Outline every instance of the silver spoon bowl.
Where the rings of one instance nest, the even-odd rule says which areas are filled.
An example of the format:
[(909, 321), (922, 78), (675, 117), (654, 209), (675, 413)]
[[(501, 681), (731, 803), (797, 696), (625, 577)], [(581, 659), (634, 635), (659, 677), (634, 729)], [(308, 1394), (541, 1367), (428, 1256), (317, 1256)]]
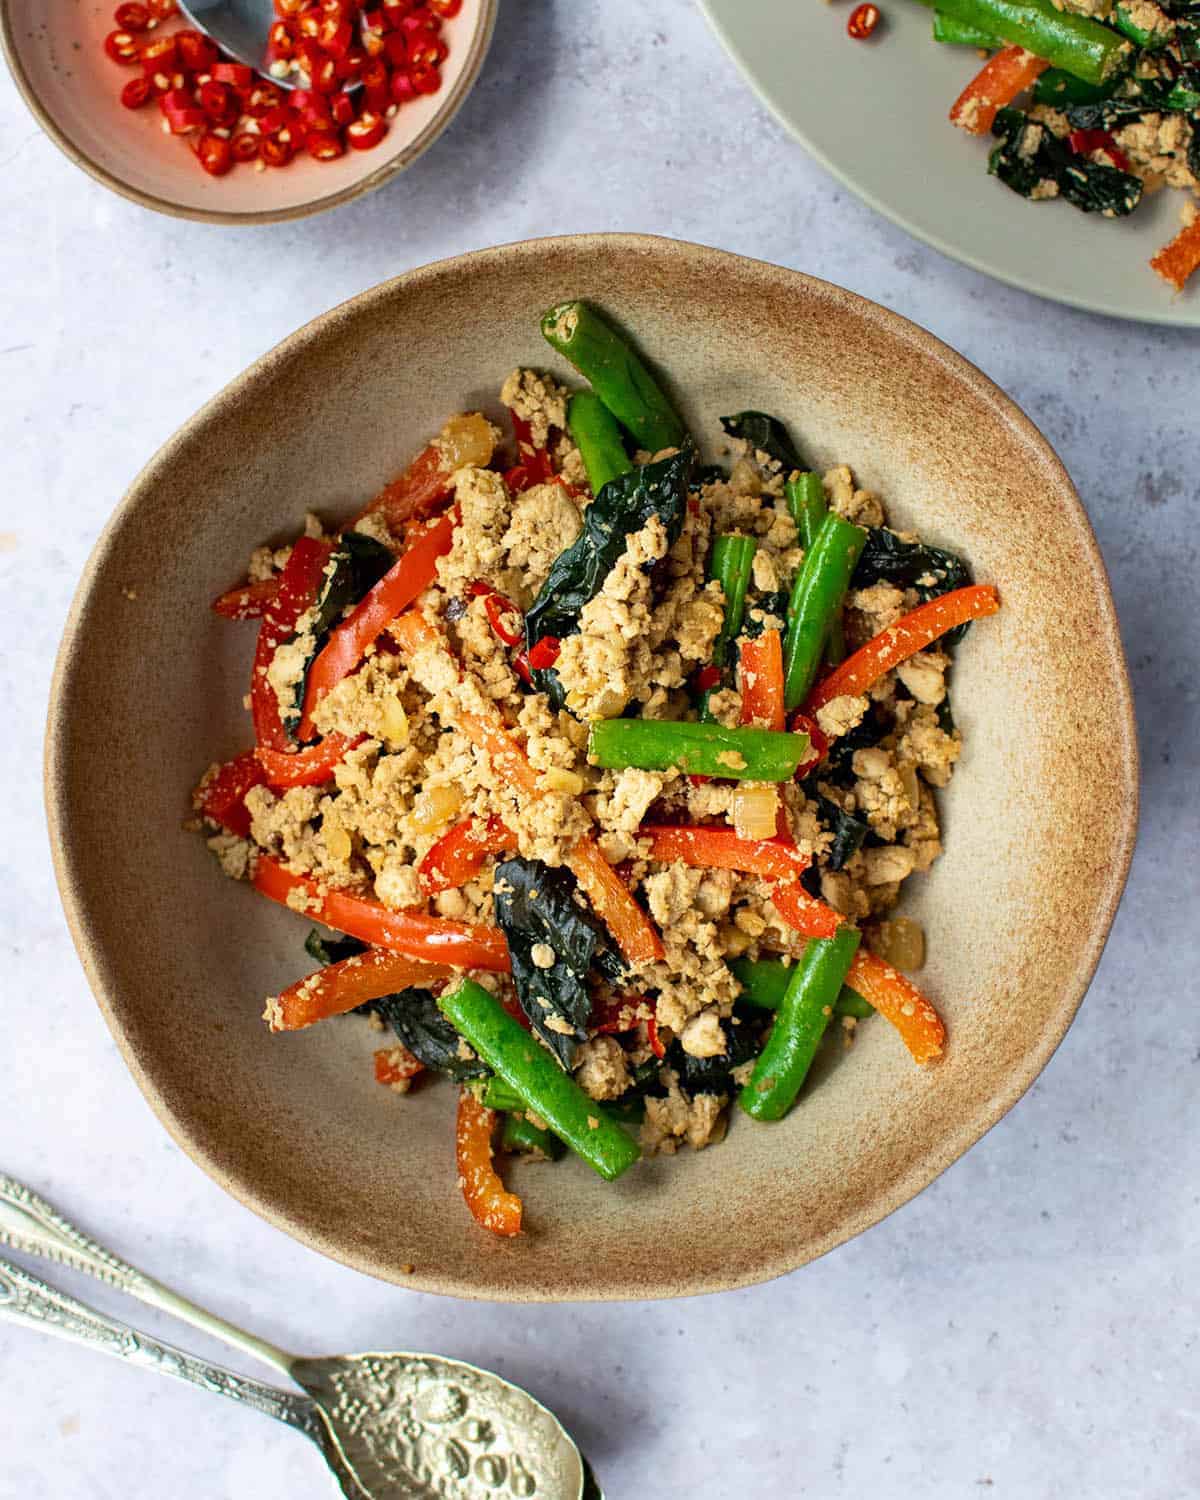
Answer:
[(23, 1184), (0, 1174), (0, 1242), (19, 1252), (41, 1256), (92, 1276), (270, 1366), (300, 1387), (304, 1395), (248, 1379), (180, 1350), (101, 1313), (7, 1261), (0, 1260), (0, 1317), (53, 1332), (249, 1405), (303, 1432), (319, 1447), (343, 1493), (353, 1500), (496, 1500), (499, 1495), (534, 1500), (604, 1500), (578, 1448), (552, 1413), (519, 1387), (473, 1365), (432, 1355), (399, 1352), (300, 1357), (275, 1347), (195, 1305), (92, 1241)]

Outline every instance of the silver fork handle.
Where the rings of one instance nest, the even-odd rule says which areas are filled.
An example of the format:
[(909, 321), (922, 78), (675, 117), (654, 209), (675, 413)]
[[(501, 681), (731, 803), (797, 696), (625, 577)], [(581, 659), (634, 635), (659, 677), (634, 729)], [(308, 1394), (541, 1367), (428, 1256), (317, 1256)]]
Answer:
[(129, 1264), (80, 1231), (30, 1188), (13, 1178), (0, 1173), (0, 1243), (22, 1253), (40, 1256), (94, 1277), (143, 1302), (181, 1320), (290, 1376), (293, 1357), (191, 1302)]
[(0, 1318), (57, 1335), (224, 1396), (277, 1419), (302, 1432), (324, 1449), (325, 1431), (314, 1404), (308, 1397), (272, 1387), (191, 1355), (87, 1306), (76, 1298), (53, 1287), (13, 1263), (0, 1259)]

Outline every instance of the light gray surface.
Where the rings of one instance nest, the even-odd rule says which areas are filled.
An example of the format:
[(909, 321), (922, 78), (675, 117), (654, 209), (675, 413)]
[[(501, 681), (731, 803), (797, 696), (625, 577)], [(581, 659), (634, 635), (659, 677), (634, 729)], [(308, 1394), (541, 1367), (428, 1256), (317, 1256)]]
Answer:
[[(103, 192), (57, 155), (0, 79), (0, 263), (5, 289), (0, 334), (0, 715), (5, 837), (0, 842), (4, 1087), (0, 1089), (0, 1161), (148, 1270), (276, 1341), (317, 1349), (375, 1345), (429, 1348), (491, 1366), (554, 1405), (597, 1462), (611, 1500), (672, 1494), (715, 1500), (737, 1493), (951, 1500), (980, 1495), (1159, 1500), (1195, 1493), (1200, 1464), (1196, 1369), (1197, 1143), (1197, 653), (1195, 622), (1196, 336), (1129, 326), (1054, 307), (957, 267), (868, 212), (811, 163), (758, 106), (687, 0), (647, 7), (630, 0), (555, 5), (506, 0), (481, 84), (439, 146), (381, 194), (318, 221), (255, 231), (214, 230), (155, 217)], [(309, 316), (394, 272), (455, 251), (534, 234), (600, 228), (649, 230), (707, 241), (828, 276), (910, 315), (971, 357), (1022, 403), (1061, 451), (1091, 511), (1112, 575), (1138, 696), (1146, 774), (1142, 833), (1129, 893), (1089, 1000), (1041, 1081), (1008, 1119), (924, 1195), (866, 1236), (806, 1270), (763, 1288), (683, 1304), (525, 1308), (450, 1303), (377, 1285), (299, 1248), (228, 1199), (173, 1147), (134, 1088), (89, 996), (60, 916), (45, 843), (39, 784), (41, 727), (52, 659), (68, 601), (92, 540), (132, 474), (176, 425), (246, 363)], [(330, 1494), (305, 1443), (253, 1415), (18, 1330), (0, 1332), (0, 1497), (145, 1500), (173, 1494), (216, 1500)]]

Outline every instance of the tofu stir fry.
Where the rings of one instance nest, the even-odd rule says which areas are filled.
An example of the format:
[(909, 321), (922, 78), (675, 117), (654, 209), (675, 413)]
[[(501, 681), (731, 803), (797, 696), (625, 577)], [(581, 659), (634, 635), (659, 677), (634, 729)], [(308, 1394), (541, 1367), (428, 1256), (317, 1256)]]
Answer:
[(265, 1024), (286, 1033), (353, 1012), (375, 1034), (375, 1079), (401, 1093), (442, 1073), (458, 1087), (457, 1154), (463, 1197), (478, 1223), (502, 1236), (520, 1232), (523, 1202), (501, 1182), (496, 1151), (554, 1160), (571, 1150), (609, 1181), (646, 1155), (719, 1142), (734, 1114), (746, 1130), (789, 1113), (819, 1048), (879, 1012), (922, 1066), (942, 1055), (946, 1034), (934, 1004), (909, 977), (925, 960), (922, 928), (893, 912), (908, 877), (928, 870), (941, 851), (936, 797), (963, 751), (946, 684), (953, 655), (972, 622), (998, 610), (996, 589), (975, 582), (961, 557), (887, 525), (883, 504), (842, 465), (818, 473), (779, 420), (756, 410), (725, 417), (715, 432), (691, 432), (639, 353), (593, 305), (569, 301), (544, 314), (544, 338), (588, 383), (572, 389), (540, 370), (515, 369), (499, 392), (512, 435), (478, 412), (459, 413), (357, 517), (332, 531), (311, 514), (291, 546), (256, 549), (245, 580), (213, 603), (218, 615), (258, 625), (249, 696), (253, 747), (206, 772), (194, 793), (195, 822), (226, 873), (307, 919), (314, 970), (266, 1002)]

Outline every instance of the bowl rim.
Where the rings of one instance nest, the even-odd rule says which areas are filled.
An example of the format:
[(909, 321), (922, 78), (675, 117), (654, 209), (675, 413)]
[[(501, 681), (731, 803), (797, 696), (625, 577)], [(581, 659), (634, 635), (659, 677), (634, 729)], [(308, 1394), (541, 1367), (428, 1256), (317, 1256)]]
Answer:
[(423, 131), (406, 147), (374, 171), (337, 192), (286, 208), (243, 212), (189, 207), (137, 188), (103, 166), (78, 145), (59, 126), (41, 100), (20, 59), (15, 36), (11, 0), (0, 0), (0, 47), (21, 97), (47, 136), (72, 163), (107, 188), (137, 205), (174, 218), (217, 225), (245, 226), (287, 222), (329, 211), (376, 189), (413, 164), (433, 144), (454, 119), (477, 80), (493, 38), (499, 0), (479, 0), (480, 16), (462, 72)]
[[(761, 1284), (819, 1258), (884, 1219), (927, 1187), (1003, 1118), (1043, 1071), (1071, 1026), (1100, 960), (1126, 883), (1136, 838), (1139, 797), (1139, 757), (1132, 691), (1108, 575), (1085, 508), (1054, 448), (1018, 406), (976, 366), (920, 325), (860, 295), (809, 274), (696, 243), (637, 233), (603, 232), (546, 237), (506, 243), (424, 264), (363, 291), (312, 319), (249, 365), (182, 424), (137, 474), (98, 537), (87, 559), (66, 619), (49, 687), (43, 787), (54, 872), (70, 933), (90, 988), (136, 1084), (175, 1143), (232, 1197), (302, 1244), (362, 1273), (411, 1289), (478, 1300), (513, 1302), (581, 1300), (606, 1301), (699, 1295)], [(268, 1188), (237, 1178), (174, 1109), (137, 1054), (122, 1026), (118, 1006), (106, 992), (92, 947), (88, 904), (67, 831), (67, 723), (62, 707), (67, 680), (81, 665), (80, 626), (101, 566), (124, 521), (193, 433), (242, 399), (245, 389), (303, 352), (349, 309), (360, 315), (398, 291), (495, 264), (570, 248), (620, 250), (728, 269), (733, 262), (790, 289), (800, 285), (883, 326), (921, 356), (933, 360), (994, 409), (1044, 462), (1048, 479), (1080, 526), (1085, 558), (1097, 590), (1118, 711), (1112, 732), (1126, 784), (1113, 821), (1114, 854), (1097, 897), (1097, 913), (1072, 975), (1034, 1046), (1027, 1049), (999, 1087), (903, 1173), (827, 1231), (777, 1255), (693, 1277), (681, 1285), (666, 1274), (622, 1291), (617, 1276), (595, 1291), (573, 1291), (569, 1296), (505, 1286), (502, 1277), (487, 1286), (433, 1269), (395, 1277), (357, 1249), (302, 1221), (274, 1202)]]

